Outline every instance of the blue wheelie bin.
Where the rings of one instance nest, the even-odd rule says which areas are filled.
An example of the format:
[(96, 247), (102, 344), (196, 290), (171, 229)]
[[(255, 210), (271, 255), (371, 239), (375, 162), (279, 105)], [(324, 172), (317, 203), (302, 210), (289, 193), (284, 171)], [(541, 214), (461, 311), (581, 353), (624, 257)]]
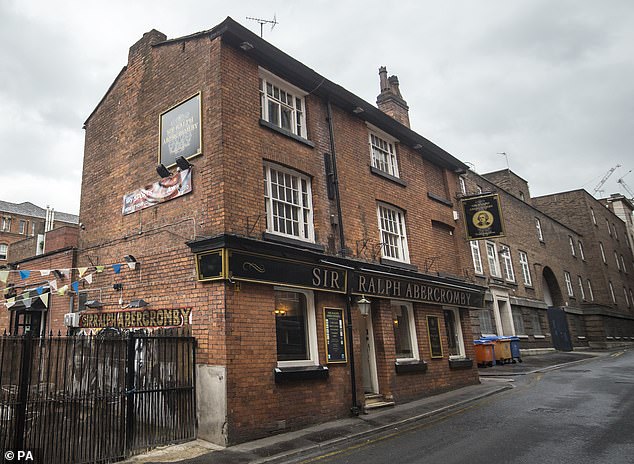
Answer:
[(505, 337), (510, 340), (510, 345), (512, 360), (515, 364), (516, 360), (521, 363), (522, 361), (520, 352), (520, 348), (519, 344), (520, 338), (516, 336), (508, 336), (510, 337)]

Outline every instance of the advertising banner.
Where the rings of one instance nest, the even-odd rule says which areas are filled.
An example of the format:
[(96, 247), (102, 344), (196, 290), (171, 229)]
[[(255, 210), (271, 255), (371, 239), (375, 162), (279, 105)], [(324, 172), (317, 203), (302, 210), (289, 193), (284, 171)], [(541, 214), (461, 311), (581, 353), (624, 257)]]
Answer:
[(122, 214), (126, 215), (187, 194), (192, 191), (191, 168), (173, 174), (154, 183), (124, 195), (123, 202)]

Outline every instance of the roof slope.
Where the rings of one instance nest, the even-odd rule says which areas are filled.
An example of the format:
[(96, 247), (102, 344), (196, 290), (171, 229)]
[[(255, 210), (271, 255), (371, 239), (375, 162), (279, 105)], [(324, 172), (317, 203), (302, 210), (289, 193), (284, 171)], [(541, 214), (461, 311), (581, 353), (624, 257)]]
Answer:
[[(34, 217), (42, 219), (46, 219), (46, 209), (29, 202), (25, 202), (17, 204), (0, 200), (0, 212), (20, 215)], [(79, 216), (73, 214), (55, 211), (54, 216), (54, 220), (74, 224), (79, 224)]]

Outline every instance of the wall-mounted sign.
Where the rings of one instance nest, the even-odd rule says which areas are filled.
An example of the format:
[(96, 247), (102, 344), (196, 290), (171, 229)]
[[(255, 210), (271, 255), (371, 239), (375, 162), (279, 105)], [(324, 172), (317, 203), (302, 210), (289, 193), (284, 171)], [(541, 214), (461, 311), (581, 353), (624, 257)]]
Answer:
[(228, 277), (235, 280), (272, 283), (273, 284), (280, 284), (302, 288), (342, 293), (346, 293), (347, 277), (347, 271), (330, 266), (318, 265), (239, 251), (229, 250), (228, 255)]
[(180, 327), (186, 324), (191, 324), (191, 308), (163, 309), (147, 309), (129, 309), (113, 311), (85, 311), (80, 313), (79, 328), (101, 328), (112, 327), (125, 329), (130, 328)]
[(346, 341), (344, 323), (344, 310), (337, 308), (324, 308), (324, 316), (327, 363), (343, 363), (347, 362)]
[(431, 357), (434, 358), (442, 358), (443, 356), (441, 335), (440, 334), (439, 317), (435, 316), (427, 315), (427, 320), (428, 340), (429, 338)]
[(458, 286), (444, 285), (439, 283), (416, 279), (378, 274), (361, 272), (352, 274), (352, 294), (398, 299), (418, 302), (474, 308), (481, 308), (483, 304), (484, 294), (478, 291)]
[(164, 112), (160, 116), (160, 129), (159, 162), (167, 167), (175, 164), (175, 159), (181, 156), (187, 159), (197, 155), (201, 153), (202, 140), (201, 121), (201, 95), (199, 93), (170, 109)]
[(479, 240), (500, 237), (504, 236), (504, 228), (499, 196), (498, 194), (488, 194), (475, 197), (465, 198), (461, 200), (466, 232), (468, 240)]
[(127, 194), (123, 198), (123, 203), (122, 214), (126, 215), (153, 206), (160, 203), (174, 199), (189, 193), (192, 191), (192, 183), (191, 168), (173, 174), (170, 176)]
[(198, 280), (201, 281), (205, 281), (223, 279), (225, 275), (224, 268), (223, 249), (196, 254), (196, 265)]

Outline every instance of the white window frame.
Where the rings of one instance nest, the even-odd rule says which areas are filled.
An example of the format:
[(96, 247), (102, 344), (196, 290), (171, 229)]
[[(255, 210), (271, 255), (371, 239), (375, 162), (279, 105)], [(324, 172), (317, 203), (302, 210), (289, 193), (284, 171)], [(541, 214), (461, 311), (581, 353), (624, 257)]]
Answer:
[(567, 292), (569, 297), (574, 297), (574, 293), (572, 284), (571, 280), (571, 276), (569, 272), (568, 271), (564, 271), (564, 276), (566, 284)]
[(580, 257), (584, 262), (585, 260), (585, 254), (582, 242), (580, 241), (578, 241), (578, 247), (579, 249)]
[(385, 203), (379, 202), (377, 206), (377, 216), (382, 257), (386, 259), (405, 263), (409, 263), (409, 255), (404, 211), (398, 208)]
[(522, 275), (525, 286), (532, 286), (532, 279), (529, 266), (527, 253), (519, 250), (519, 259), (522, 270)]
[(620, 265), (618, 253), (615, 250), (614, 253), (614, 257), (616, 262), (617, 270), (621, 271), (621, 267)]
[[(280, 78), (263, 68), (259, 68), (259, 74), (260, 82), (259, 86), (260, 100), (260, 117), (268, 123), (302, 138), (307, 139), (306, 128), (306, 110), (305, 97), (307, 93)], [(284, 127), (282, 121), (282, 110), (289, 111), (290, 128)], [(275, 117), (271, 112), (272, 105), (277, 107)], [(269, 85), (271, 91), (274, 95), (269, 95)], [(283, 102), (282, 98), (283, 95), (287, 97)], [(289, 96), (292, 102), (287, 101)]]
[(494, 277), (501, 278), (502, 276), (496, 245), (494, 242), (486, 241), (487, 260), (488, 260), (490, 274)]
[(621, 266), (622, 270), (626, 273), (628, 273), (627, 268), (625, 264), (624, 258), (622, 254), (620, 257), (621, 262)]
[(458, 308), (448, 307), (443, 307), (443, 310), (452, 312), (453, 314), (454, 321), (456, 325), (456, 332), (455, 334), (456, 338), (458, 355), (449, 355), (449, 359), (463, 359), (466, 357), (466, 353), (464, 345), (463, 334), (462, 330), (461, 325), (460, 313)]
[(10, 232), (11, 226), (11, 217), (2, 217), (2, 225), (1, 230), (4, 231)]
[(309, 358), (305, 360), (277, 361), (277, 367), (294, 367), (319, 365), (319, 359), (316, 322), (314, 299), (314, 291), (295, 288), (285, 287), (281, 287), (275, 286), (274, 291), (282, 291), (296, 293), (301, 293), (305, 295), (306, 303), (306, 335), (308, 339), (307, 343), (307, 347)]
[(592, 285), (590, 279), (587, 279), (587, 284), (589, 292), (590, 300), (590, 301), (594, 301), (594, 295)]
[(612, 225), (612, 229), (614, 233), (614, 237), (618, 242), (619, 238), (618, 233), (616, 227), (614, 223)]
[(593, 209), (591, 206), (590, 210), (592, 221), (595, 226), (598, 226), (595, 214)]
[(583, 280), (581, 276), (578, 276), (578, 282), (580, 293), (581, 298), (584, 302), (586, 299), (586, 297), (584, 288), (583, 284)]
[(476, 185), (476, 190), (478, 194), (479, 194), (483, 193), (483, 189), (480, 185)]
[(574, 243), (573, 237), (572, 236), (568, 236), (569, 240), (569, 243), (571, 251), (572, 256), (576, 256), (576, 249)]
[(627, 307), (629, 308), (631, 306), (626, 287), (623, 287), (624, 294)]
[(465, 195), (467, 194), (466, 180), (465, 179), (463, 176), (459, 176), (458, 178), (459, 180), (459, 184), (460, 192)]
[(398, 178), (400, 177), (397, 156), (396, 152), (397, 140), (385, 133), (368, 124), (368, 141), (370, 154), (371, 164), (374, 168), (391, 176)]
[(535, 224), (539, 241), (543, 242), (544, 241), (543, 230), (542, 232), (541, 222), (539, 218), (535, 217)]
[[(490, 335), (496, 335), (496, 327), (497, 327), (495, 319), (494, 311), (490, 308), (484, 308), (479, 311), (478, 317), (480, 324), (480, 331), (483, 336)], [(486, 332), (483, 328), (491, 328), (491, 330)], [(486, 324), (483, 324), (483, 319), (486, 319)], [(489, 327), (482, 327), (485, 325), (489, 325)]]
[(18, 233), (22, 235), (26, 234), (27, 232), (27, 221), (25, 220), (20, 220), (19, 223), (19, 229)]
[[(264, 163), (265, 208), (266, 220), (266, 229), (268, 233), (303, 241), (314, 243), (314, 230), (312, 200), (311, 179), (307, 176), (296, 171), (271, 163)], [(297, 203), (290, 202), (280, 198), (273, 198), (272, 181), (271, 171), (284, 175), (284, 181), (291, 180), (291, 192), (297, 191)], [(288, 227), (288, 221), (291, 222), (291, 231), (297, 226), (297, 234), (276, 230), (279, 226), (279, 222), (274, 222), (274, 210), (276, 206), (279, 212), (280, 205), (284, 206), (284, 212), (288, 214), (288, 207), (297, 212), (297, 221), (291, 213), (291, 219), (286, 219), (284, 227)], [(294, 178), (298, 189), (294, 189), (292, 182)], [(285, 194), (289, 194), (288, 187), (285, 190)], [(304, 193), (303, 186), (307, 187)]]
[(477, 240), (470, 241), (470, 246), (474, 270), (475, 274), (483, 275), (484, 273), (479, 245), (479, 241)]
[(612, 301), (615, 305), (617, 303), (612, 283), (613, 282), (609, 281), (609, 288)]
[(0, 260), (6, 260), (8, 255), (8, 244), (6, 244), (2, 243), (1, 245), (0, 243)]
[(500, 253), (502, 256), (502, 269), (504, 276), (505, 280), (511, 282), (515, 282), (515, 277), (512, 260), (511, 252), (509, 247), (505, 245), (500, 245)]
[[(410, 302), (391, 300), (391, 307), (395, 307), (404, 306), (407, 308), (407, 313), (410, 342), (411, 344), (412, 357), (406, 358), (396, 358), (397, 361), (416, 361), (420, 360), (420, 351), (417, 338), (416, 329), (415, 319), (414, 315), (413, 304)], [(396, 354), (396, 346), (394, 346), (395, 352)]]
[(599, 242), (600, 251), (602, 258), (604, 264), (607, 264), (607, 261), (604, 248), (602, 242)]
[(610, 236), (612, 236), (612, 232), (609, 221), (607, 218), (605, 219), (608, 232)]

